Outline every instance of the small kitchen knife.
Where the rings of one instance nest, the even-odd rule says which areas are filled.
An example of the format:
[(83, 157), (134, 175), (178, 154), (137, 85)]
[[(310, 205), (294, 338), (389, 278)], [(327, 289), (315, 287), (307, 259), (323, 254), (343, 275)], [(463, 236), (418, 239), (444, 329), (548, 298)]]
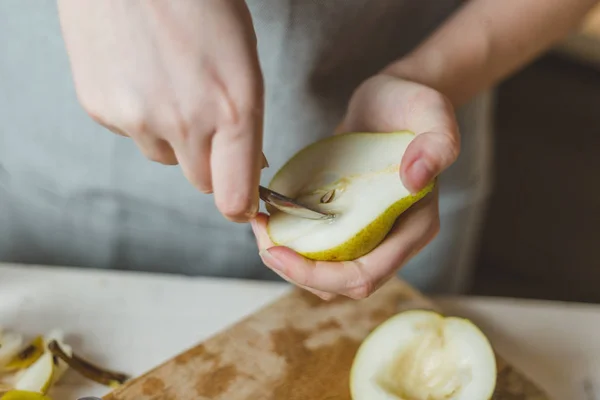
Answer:
[(283, 212), (303, 218), (318, 220), (329, 219), (334, 218), (332, 214), (325, 213), (315, 210), (315, 209), (299, 203), (293, 199), (271, 190), (262, 186), (259, 186), (259, 195), (262, 200)]

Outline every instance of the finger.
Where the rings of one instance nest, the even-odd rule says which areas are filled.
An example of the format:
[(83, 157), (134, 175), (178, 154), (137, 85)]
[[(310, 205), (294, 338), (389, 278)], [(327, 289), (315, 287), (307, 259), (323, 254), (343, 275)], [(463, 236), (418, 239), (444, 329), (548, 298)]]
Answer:
[(252, 228), (254, 234), (256, 238), (258, 248), (260, 252), (269, 248), (275, 246), (269, 237), (267, 229), (268, 217), (265, 213), (258, 213), (254, 219), (250, 220)]
[(109, 123), (94, 115), (95, 120), (116, 134), (133, 139), (137, 146), (145, 157), (152, 161), (167, 165), (176, 165), (178, 162), (172, 147), (168, 141), (162, 139), (160, 131), (156, 129), (155, 125), (149, 121), (142, 120), (142, 122), (132, 123), (125, 119), (117, 119), (118, 123)]
[(252, 221), (252, 226), (260, 252), (261, 257), (267, 266), (286, 279), (301, 287), (308, 288), (322, 292), (334, 294), (339, 292), (345, 288), (345, 285), (338, 282), (340, 278), (340, 274), (345, 266), (341, 263), (333, 262), (316, 262), (306, 259), (290, 249), (282, 246), (277, 246), (271, 241), (267, 230), (268, 216), (260, 212)]
[(334, 294), (321, 291), (308, 287), (300, 285), (293, 281), (282, 273), (280, 271), (270, 268), (271, 270), (287, 282), (307, 291), (326, 301), (329, 301), (335, 298), (337, 296)]
[(344, 294), (350, 292), (354, 289), (365, 286), (370, 285), (361, 271), (357, 262), (337, 262), (315, 261), (305, 258), (287, 247), (281, 246), (275, 246), (261, 251), (261, 256), (266, 264), (272, 269), (281, 273), (297, 285), (332, 294)]
[(262, 123), (261, 116), (257, 113), (249, 113), (242, 116), (239, 122), (222, 125), (213, 137), (211, 157), (211, 170), (215, 201), (218, 208), (225, 217), (235, 222), (245, 222), (254, 217), (258, 211), (258, 188), (261, 170), (263, 166), (262, 143)]
[(432, 192), (416, 203), (399, 218), (390, 232), (378, 247), (358, 260), (369, 273), (371, 279), (376, 282), (393, 275), (428, 244), (437, 234), (439, 230), (439, 222), (438, 197), (437, 186)]
[(410, 129), (419, 133), (407, 149), (402, 159), (400, 175), (404, 184), (414, 193), (420, 190), (457, 160), (460, 150), (460, 137), (457, 123), (450, 104), (444, 97), (437, 96), (426, 102), (418, 103), (409, 121)]
[(348, 112), (343, 122), (344, 130), (349, 131), (384, 132), (407, 130), (414, 132), (417, 136), (408, 147), (401, 160), (400, 176), (404, 185), (413, 193), (417, 193), (457, 159), (460, 149), (460, 136), (452, 104), (440, 93), (428, 87), (387, 75), (380, 75), (371, 80), (364, 88), (359, 90), (349, 105)]
[(203, 193), (212, 193), (213, 189), (212, 186), (211, 167), (210, 163), (211, 157), (212, 141), (213, 135), (205, 132), (199, 128), (196, 132), (192, 132), (183, 139), (174, 141), (175, 152), (183, 173), (187, 180), (195, 187)]
[[(313, 261), (301, 256), (292, 250), (282, 246), (274, 246), (260, 252), (266, 264), (299, 285), (326, 292), (344, 295), (356, 299), (364, 298), (369, 296), (427, 244), (436, 235), (439, 228), (439, 217), (437, 213), (437, 195), (433, 192), (407, 211), (397, 222), (393, 229), (382, 243), (370, 253), (354, 261), (344, 262), (331, 262)], [(268, 244), (262, 232), (259, 236), (263, 241), (261, 245)], [(258, 225), (259, 229), (263, 229), (261, 221)]]
[(265, 264), (269, 268), (283, 279), (290, 283), (294, 284), (314, 294), (322, 299), (327, 301), (332, 300), (335, 296), (334, 294), (325, 292), (301, 285), (299, 285), (280, 271), (271, 267), (266, 261), (263, 256), (263, 252), (270, 247), (275, 246), (270, 239), (266, 228), (268, 220), (268, 216), (260, 212), (251, 222), (252, 229), (256, 238), (261, 258)]

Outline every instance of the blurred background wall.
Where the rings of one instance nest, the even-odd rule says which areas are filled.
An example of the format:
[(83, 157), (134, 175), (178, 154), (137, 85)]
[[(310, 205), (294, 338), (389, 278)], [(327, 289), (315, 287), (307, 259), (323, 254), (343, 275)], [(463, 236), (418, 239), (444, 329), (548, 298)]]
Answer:
[(589, 16), (578, 33), (503, 83), (499, 88), (496, 101), (494, 193), (485, 224), (478, 260), (478, 271), (470, 293), (600, 303), (600, 5)]

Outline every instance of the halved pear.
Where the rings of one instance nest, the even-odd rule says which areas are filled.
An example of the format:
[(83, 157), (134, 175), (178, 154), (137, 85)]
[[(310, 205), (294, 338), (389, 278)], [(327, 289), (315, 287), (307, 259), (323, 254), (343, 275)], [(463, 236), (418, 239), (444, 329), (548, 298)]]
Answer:
[(400, 163), (407, 148), (416, 136), (411, 131), (388, 133), (350, 133), (334, 136), (317, 142), (303, 149), (290, 159), (277, 173), (269, 184), (271, 189), (321, 211), (334, 214), (333, 219), (319, 220), (304, 219), (269, 208), (268, 234), (275, 244), (286, 246), (310, 259), (343, 261), (356, 259), (366, 254), (376, 247), (387, 235), (398, 217), (406, 210), (432, 190), (434, 182), (416, 194), (412, 194), (402, 183), (399, 173)]
[(49, 390), (52, 384), (57, 366), (54, 361), (53, 356), (50, 352), (45, 352), (41, 357), (22, 373), (22, 374), (15, 383), (15, 389), (23, 391), (37, 392), (44, 394)]
[(11, 332), (5, 332), (0, 327), (0, 369), (2, 369), (6, 364), (10, 362), (13, 357), (18, 354), (22, 347), (23, 343), (23, 336), (19, 334)]
[(350, 387), (353, 400), (487, 400), (492, 398), (496, 383), (496, 361), (494, 352), (487, 338), (477, 326), (467, 319), (455, 317), (445, 317), (433, 311), (419, 310), (412, 310), (397, 314), (376, 328), (362, 343), (355, 356), (350, 375)]

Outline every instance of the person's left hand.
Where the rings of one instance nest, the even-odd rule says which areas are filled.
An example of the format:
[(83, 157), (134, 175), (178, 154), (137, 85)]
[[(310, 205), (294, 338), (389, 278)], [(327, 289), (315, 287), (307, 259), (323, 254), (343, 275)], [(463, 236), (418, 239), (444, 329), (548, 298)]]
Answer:
[[(452, 105), (444, 95), (429, 87), (388, 75), (379, 74), (362, 83), (352, 97), (347, 113), (337, 133), (361, 131), (365, 132), (388, 132), (409, 129), (418, 135), (411, 143), (401, 161), (400, 177), (405, 186), (414, 193), (418, 191), (455, 161), (459, 153), (460, 139)], [(431, 193), (415, 204), (400, 217), (384, 241), (369, 253), (353, 261), (343, 262), (326, 262), (310, 260), (284, 246), (274, 246), (266, 231), (268, 216), (261, 213), (251, 222), (263, 262), (284, 279), (317, 295), (328, 301), (336, 295), (342, 295), (355, 299), (366, 298), (396, 273), (398, 269), (425, 247), (439, 232), (438, 192), (435, 188)]]

